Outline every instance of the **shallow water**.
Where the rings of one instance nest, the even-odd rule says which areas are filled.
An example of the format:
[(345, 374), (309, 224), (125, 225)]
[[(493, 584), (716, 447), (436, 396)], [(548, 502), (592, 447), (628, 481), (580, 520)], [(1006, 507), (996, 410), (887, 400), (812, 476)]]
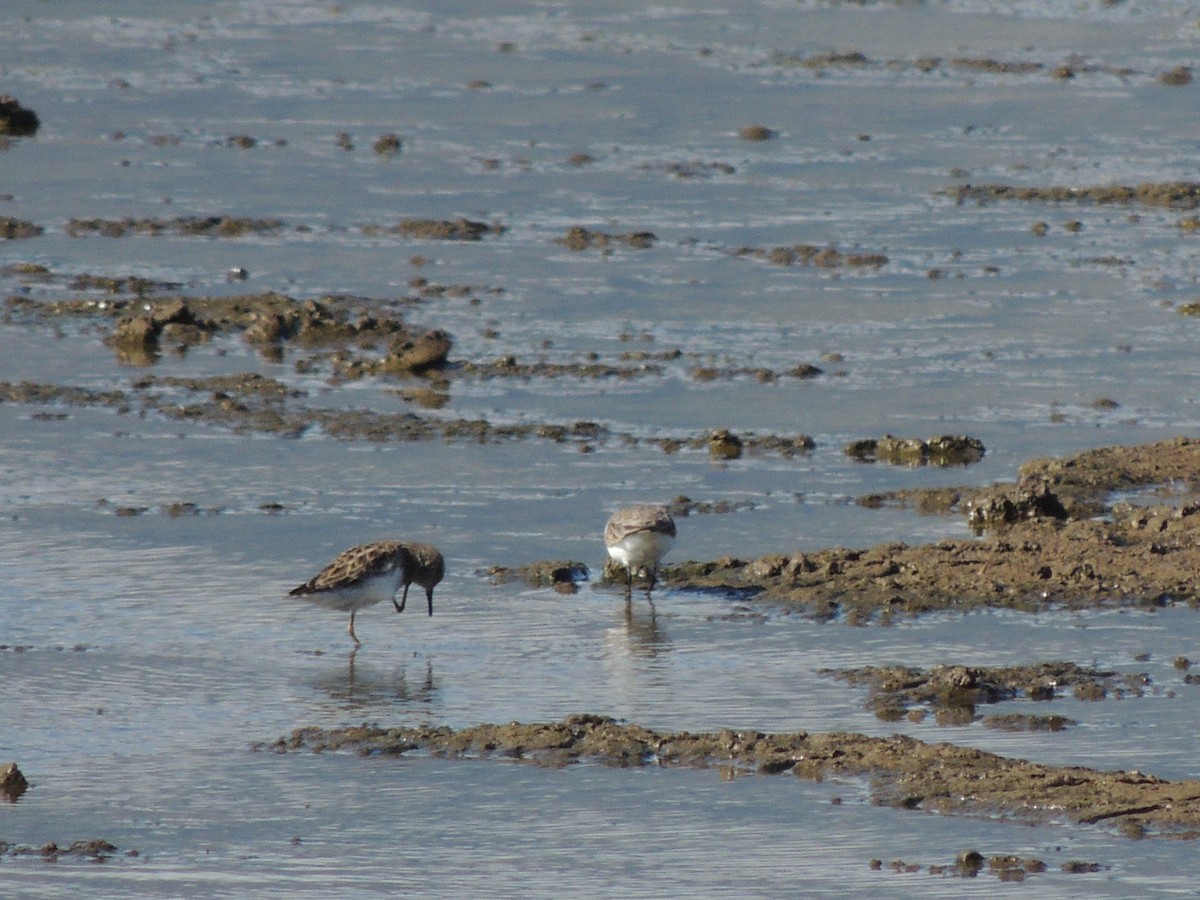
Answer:
[[(306, 725), (543, 721), (594, 711), (659, 729), (851, 730), (950, 741), (1040, 761), (1195, 778), (1196, 694), (1172, 661), (1200, 654), (1200, 629), (1191, 610), (937, 616), (889, 627), (824, 624), (750, 601), (662, 590), (650, 605), (587, 584), (575, 595), (490, 583), (477, 570), (550, 558), (578, 558), (598, 572), (602, 521), (624, 501), (675, 497), (748, 503), (748, 509), (682, 519), (674, 560), (964, 536), (963, 520), (855, 504), (872, 491), (1010, 480), (1025, 459), (1196, 431), (1195, 321), (1173, 309), (1196, 295), (1196, 236), (1177, 228), (1187, 210), (1008, 203), (957, 205), (941, 192), (963, 182), (1075, 185), (1194, 179), (1195, 85), (1163, 86), (1157, 75), (1195, 59), (1199, 36), (1188, 4), (796, 3), (452, 3), (97, 3), (5, 3), (0, 85), (40, 114), (43, 129), (0, 154), (0, 214), (42, 224), (44, 236), (0, 244), (0, 263), (39, 263), (60, 274), (136, 275), (182, 283), (184, 293), (405, 296), (412, 276), (478, 291), (415, 304), (409, 321), (453, 333), (456, 358), (616, 362), (623, 351), (684, 351), (661, 375), (630, 380), (453, 380), (444, 415), (507, 421), (599, 421), (624, 434), (687, 437), (716, 428), (814, 436), (813, 454), (711, 463), (705, 453), (603, 442), (590, 453), (542, 441), (393, 445), (253, 436), (99, 409), (0, 408), (0, 677), (5, 689), (0, 760), (15, 759), (35, 788), (0, 812), (0, 840), (29, 846), (101, 837), (140, 855), (92, 863), (2, 857), (0, 875), (19, 895), (491, 894), (559, 895), (996, 894), (998, 881), (870, 870), (870, 859), (946, 865), (963, 849), (1043, 858), (1050, 869), (1029, 879), (1041, 897), (1194, 894), (1190, 843), (1128, 839), (1100, 828), (942, 817), (872, 806), (865, 784), (580, 765), (556, 772), (508, 763), (251, 753), (249, 746)], [(1014, 664), (1058, 658), (1152, 677), (1147, 697), (1039, 704), (1080, 723), (1057, 734), (875, 720), (861, 690), (820, 675), (820, 669), (875, 664)], [(343, 616), (283, 597), (346, 545), (393, 534), (440, 545), (450, 566), (432, 617), (374, 607), (357, 618), (363, 649), (352, 657)], [(0, 325), (0, 379), (123, 388), (145, 370), (119, 365), (97, 334), (65, 322), (58, 335), (41, 326)], [(155, 374), (262, 373), (309, 389), (312, 405), (403, 409), (391, 382), (331, 386), (226, 338), (156, 362)], [(278, 216), (283, 233), (236, 238), (68, 236), (71, 217)], [(847, 440), (967, 432), (987, 445), (985, 460), (966, 469), (910, 469), (858, 463), (841, 453)], [(419, 216), (500, 221), (508, 230), (469, 244), (366, 235), (362, 228)], [(880, 269), (779, 266), (734, 251), (804, 243), (888, 256)], [(575, 225), (615, 233), (654, 231), (653, 249), (575, 252), (554, 241)], [(695, 379), (699, 365), (825, 368), (816, 380)], [(954, 57), (1043, 62), (1039, 73), (1003, 73), (950, 64)], [(3, 273), (2, 292), (52, 300), (62, 289)], [(812, 68), (798, 62), (822, 51), (861, 51), (870, 63)], [(378, 158), (370, 142), (393, 130), (405, 141), (398, 157)], [(1063, 874), (1069, 858), (1104, 864), (1094, 875)], [(754, 123), (779, 133), (761, 144), (737, 136)], [(174, 503), (195, 503), (200, 515), (168, 516)]]

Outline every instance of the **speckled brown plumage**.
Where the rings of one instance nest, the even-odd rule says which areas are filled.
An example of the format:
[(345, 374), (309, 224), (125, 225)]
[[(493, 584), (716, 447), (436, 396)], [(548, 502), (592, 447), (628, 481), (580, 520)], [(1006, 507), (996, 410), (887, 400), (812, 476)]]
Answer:
[[(292, 596), (298, 596), (327, 608), (351, 612), (348, 632), (357, 645), (361, 643), (354, 632), (355, 613), (361, 609), (390, 598), (398, 613), (404, 609), (410, 584), (416, 583), (426, 590), (429, 615), (432, 615), (432, 597), (434, 588), (444, 577), (444, 561), (440, 552), (431, 545), (389, 541), (379, 541), (354, 547), (343, 552), (311, 579), (288, 592)], [(403, 587), (402, 601), (396, 604), (395, 593)]]

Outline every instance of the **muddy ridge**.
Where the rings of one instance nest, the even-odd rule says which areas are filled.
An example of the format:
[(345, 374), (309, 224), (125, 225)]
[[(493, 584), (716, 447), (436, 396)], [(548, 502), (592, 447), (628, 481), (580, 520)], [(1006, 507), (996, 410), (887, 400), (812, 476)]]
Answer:
[(1134, 204), (1181, 209), (1193, 209), (1200, 205), (1200, 182), (1147, 182), (1133, 185), (1059, 186), (1020, 186), (1000, 184), (962, 185), (948, 189), (945, 193), (959, 203), (970, 201), (981, 203), (999, 200), (1015, 200), (1028, 202), (1059, 203), (1073, 202), (1077, 203), (1130, 205)]
[(1058, 821), (1116, 826), (1129, 836), (1153, 833), (1192, 838), (1200, 836), (1200, 781), (1170, 781), (1134, 771), (1099, 771), (1087, 768), (1042, 765), (948, 744), (932, 744), (902, 736), (879, 738), (850, 733), (770, 733), (724, 730), (713, 733), (663, 733), (596, 715), (575, 715), (559, 723), (482, 725), (460, 729), (432, 726), (382, 728), (373, 724), (334, 729), (300, 728), (276, 741), (254, 745), (256, 750), (279, 752), (352, 750), (364, 755), (400, 756), (414, 752), (458, 759), (501, 757), (555, 768), (586, 760), (617, 767), (663, 766), (697, 768), (719, 767), (770, 775), (787, 773), (811, 780), (868, 778), (874, 803), (943, 814), (998, 815), (1033, 822)]
[[(710, 448), (709, 433), (684, 438), (642, 437), (585, 420), (568, 423), (493, 423), (485, 419), (439, 418), (411, 412), (379, 413), (366, 409), (321, 408), (304, 405), (308, 393), (255, 373), (242, 373), (237, 375), (194, 378), (146, 375), (132, 381), (128, 390), (105, 390), (29, 382), (0, 382), (0, 402), (57, 407), (104, 407), (121, 414), (150, 414), (238, 431), (297, 437), (313, 429), (338, 440), (399, 441), (470, 441), (476, 443), (497, 443), (515, 440), (539, 440), (576, 445), (581, 452), (590, 452), (598, 444), (619, 440), (623, 445), (656, 447), (667, 453)], [(746, 433), (739, 438), (746, 453), (769, 453), (788, 457), (811, 450), (814, 442), (807, 436), (783, 436)], [(56, 418), (54, 413), (38, 412), (38, 418)], [(436, 397), (425, 405), (437, 408)]]
[(990, 57), (956, 56), (949, 57), (933, 56), (910, 58), (873, 59), (860, 51), (824, 51), (805, 55), (776, 51), (764, 64), (784, 68), (804, 68), (819, 74), (838, 69), (857, 69), (901, 71), (917, 71), (922, 73), (955, 72), (977, 73), (995, 76), (1048, 76), (1061, 81), (1069, 81), (1081, 76), (1108, 76), (1126, 80), (1137, 77), (1155, 79), (1164, 85), (1181, 86), (1191, 83), (1191, 69), (1182, 65), (1156, 74), (1131, 67), (1081, 62), (1075, 58), (1058, 64), (1028, 59), (1001, 59)]
[[(33, 300), (15, 295), (6, 299), (6, 319), (48, 324), (62, 319), (88, 321), (111, 330), (104, 339), (124, 364), (152, 366), (166, 349), (180, 353), (224, 335), (237, 335), (271, 361), (282, 362), (286, 350), (299, 372), (326, 371), (331, 382), (373, 377), (390, 378), (426, 374), (435, 369), (443, 379), (550, 378), (629, 379), (667, 376), (666, 362), (695, 363), (687, 371), (697, 382), (752, 378), (762, 383), (817, 378), (824, 371), (804, 362), (781, 370), (758, 367), (713, 365), (712, 354), (675, 350), (620, 352), (617, 362), (604, 361), (592, 351), (582, 361), (552, 362), (543, 359), (523, 360), (510, 353), (491, 360), (452, 359), (453, 336), (441, 328), (421, 329), (407, 323), (404, 313), (425, 301), (445, 297), (465, 298), (480, 304), (480, 295), (503, 294), (503, 289), (437, 285), (417, 276), (409, 282), (418, 295), (385, 300), (332, 294), (302, 301), (273, 292), (225, 297), (161, 296), (163, 291), (177, 290), (180, 285), (139, 279), (84, 274), (71, 277), (70, 289), (132, 295), (101, 299)], [(4, 269), (44, 284), (58, 277), (42, 266), (15, 264)]]
[[(945, 539), (917, 547), (896, 541), (867, 548), (794, 549), (749, 559), (733, 557), (664, 565), (659, 578), (676, 590), (724, 591), (732, 596), (788, 605), (820, 619), (841, 619), (849, 624), (890, 623), (898, 616), (913, 616), (929, 612), (1000, 608), (1036, 611), (1054, 606), (1078, 608), (1119, 605), (1161, 606), (1170, 603), (1200, 604), (1200, 586), (1194, 576), (1200, 564), (1200, 502), (1167, 505), (1112, 503), (1111, 492), (1156, 486), (1194, 487), (1200, 468), (1200, 442), (1181, 437), (1152, 444), (1098, 449), (1067, 458), (1032, 460), (1021, 467), (1019, 481), (987, 487), (904, 492), (903, 502), (928, 504), (928, 513), (964, 513), (983, 538)], [(865, 505), (887, 502), (881, 495)]]
[(0, 856), (17, 857), (39, 857), (46, 862), (57, 862), (68, 859), (84, 860), (94, 863), (101, 863), (118, 854), (132, 858), (140, 856), (137, 850), (122, 851), (115, 845), (103, 839), (92, 839), (88, 840), (77, 840), (66, 846), (53, 842), (37, 847), (0, 841)]

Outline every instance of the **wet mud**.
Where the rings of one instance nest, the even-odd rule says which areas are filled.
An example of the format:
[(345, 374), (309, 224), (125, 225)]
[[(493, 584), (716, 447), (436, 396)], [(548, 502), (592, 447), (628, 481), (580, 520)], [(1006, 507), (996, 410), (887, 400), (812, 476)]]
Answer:
[(1129, 836), (1156, 834), (1193, 838), (1200, 836), (1200, 781), (1170, 781), (1141, 773), (1043, 765), (944, 743), (933, 744), (902, 736), (879, 738), (850, 733), (814, 733), (766, 734), (758, 732), (664, 733), (594, 715), (575, 715), (555, 724), (484, 724), (458, 730), (432, 726), (384, 728), (372, 725), (333, 729), (301, 728), (275, 741), (256, 745), (254, 749), (282, 753), (298, 751), (354, 751), (364, 755), (399, 756), (413, 752), (454, 759), (501, 758), (556, 768), (585, 760), (615, 767), (658, 766), (719, 769), (731, 773), (787, 774), (812, 780), (867, 779), (874, 803), (905, 809), (975, 816), (1001, 816), (1029, 822), (1062, 822), (1116, 827)]
[(13, 803), (22, 796), (29, 788), (28, 782), (16, 763), (11, 762), (0, 766), (0, 798)]

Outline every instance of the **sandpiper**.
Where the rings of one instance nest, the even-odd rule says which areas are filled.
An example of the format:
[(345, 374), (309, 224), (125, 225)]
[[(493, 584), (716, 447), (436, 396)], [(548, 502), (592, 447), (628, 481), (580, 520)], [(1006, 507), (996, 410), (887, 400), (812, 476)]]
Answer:
[[(350, 612), (348, 632), (356, 646), (362, 646), (354, 631), (355, 613), (361, 609), (390, 598), (398, 613), (404, 609), (410, 584), (415, 582), (426, 590), (429, 616), (433, 609), (433, 589), (444, 577), (444, 562), (441, 553), (432, 545), (387, 541), (380, 541), (353, 547), (343, 552), (309, 581), (291, 590), (288, 595), (302, 597), (326, 608)], [(396, 603), (395, 594), (403, 586), (402, 602)]]
[(631, 592), (634, 570), (647, 570), (649, 577), (648, 593), (657, 581), (657, 570), (659, 562), (673, 544), (676, 533), (675, 524), (666, 507), (655, 505), (640, 504), (618, 509), (607, 522), (604, 533), (605, 542), (609, 556), (626, 568), (627, 594)]

